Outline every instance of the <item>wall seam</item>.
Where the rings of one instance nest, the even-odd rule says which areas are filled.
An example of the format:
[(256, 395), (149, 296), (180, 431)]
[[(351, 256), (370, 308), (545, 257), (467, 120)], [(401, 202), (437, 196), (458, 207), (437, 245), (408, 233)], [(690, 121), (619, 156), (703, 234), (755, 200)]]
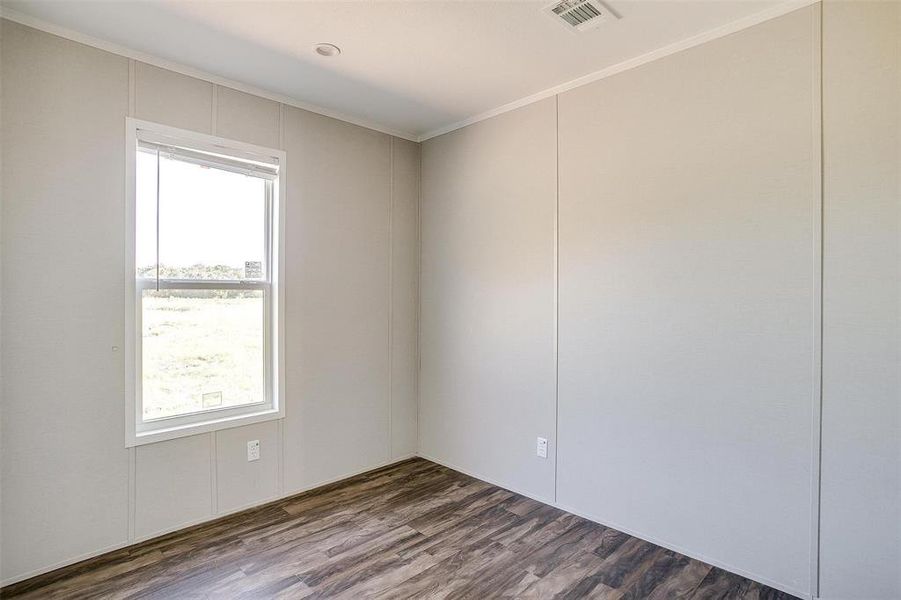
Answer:
[(218, 515), (218, 460), (217, 456), (218, 450), (218, 432), (215, 431), (208, 434), (209, 438), (209, 446), (210, 484), (211, 496), (210, 501), (211, 515)]
[(393, 281), (394, 247), (393, 227), (395, 188), (394, 179), (395, 175), (394, 168), (394, 137), (389, 137), (388, 151), (389, 157), (389, 189), (388, 216), (388, 314), (387, 332), (388, 348), (388, 392), (387, 396), (388, 436), (388, 460), (394, 455), (393, 430), (393, 368), (394, 364), (393, 347)]
[[(285, 488), (285, 440), (284, 425), (285, 417), (277, 420), (278, 453), (277, 486), (279, 496), (283, 496)], [(279, 102), (278, 121), (279, 149), (285, 151), (286, 106)], [(287, 186), (285, 184), (286, 198), (279, 198), (279, 202), (284, 204), (285, 208), (284, 212), (286, 220), (288, 211), (287, 198)], [(287, 307), (287, 289), (286, 282), (282, 281), (278, 284), (282, 286), (284, 301)], [(287, 335), (284, 331), (284, 351), (287, 358)], [(287, 404), (287, 388), (282, 395), (283, 401)], [(281, 176), (287, 181), (287, 167)], [(283, 263), (286, 257), (279, 257)], [(287, 405), (284, 413), (287, 415)], [(282, 362), (287, 364), (286, 360)]]
[(219, 86), (213, 83), (211, 93), (211, 118), (210, 129), (211, 135), (217, 135), (218, 123), (218, 92)]
[(814, 340), (814, 384), (812, 396), (811, 487), (810, 592), (811, 597), (819, 597), (820, 579), (820, 553), (822, 450), (823, 369), (824, 299), (824, 253), (825, 217), (824, 181), (823, 60), (823, 3), (819, 2), (815, 11), (812, 25), (814, 37), (813, 53), (816, 64), (814, 69), (815, 87), (813, 108), (814, 150), (816, 164), (814, 182), (814, 221), (813, 225), (814, 237)]
[(418, 143), (417, 166), (416, 219), (417, 223), (416, 238), (416, 344), (414, 381), (416, 433), (415, 449), (417, 453), (421, 450), (420, 439), (421, 372), (421, 292), (422, 270), (422, 144)]
[(128, 64), (128, 112), (128, 116), (133, 117), (135, 116), (136, 108), (136, 61), (133, 59), (129, 59)]
[[(128, 448), (128, 458), (129, 462), (128, 471), (127, 525), (127, 542), (132, 543), (135, 538), (136, 506), (136, 456), (137, 448), (133, 446)], [(127, 114), (130, 118), (135, 116), (136, 108), (136, 63), (135, 59), (128, 59), (128, 101)], [(130, 279), (132, 272), (132, 266), (126, 265), (127, 274), (126, 281)], [(126, 302), (127, 310), (134, 310), (134, 299), (130, 302)], [(123, 347), (124, 352), (134, 352), (134, 348)], [(134, 419), (134, 414), (126, 415), (126, 418)], [(128, 197), (128, 190), (126, 189), (123, 197)], [(128, 186), (128, 176), (124, 185)], [(130, 225), (126, 222), (126, 230)], [(129, 383), (126, 381), (126, 390)], [(128, 324), (128, 318), (124, 321)]]
[[(210, 438), (210, 482), (211, 498), (210, 505), (212, 514), (217, 515), (219, 511), (218, 502), (218, 431), (214, 431), (209, 434)], [(217, 135), (218, 125), (218, 84), (212, 84), (211, 91), (211, 110), (210, 131), (211, 135)]]
[(559, 195), (560, 182), (559, 165), (559, 94), (555, 94), (555, 200), (554, 223), (554, 338), (553, 348), (555, 372), (554, 431), (554, 501), (558, 502), (558, 467), (559, 445)]

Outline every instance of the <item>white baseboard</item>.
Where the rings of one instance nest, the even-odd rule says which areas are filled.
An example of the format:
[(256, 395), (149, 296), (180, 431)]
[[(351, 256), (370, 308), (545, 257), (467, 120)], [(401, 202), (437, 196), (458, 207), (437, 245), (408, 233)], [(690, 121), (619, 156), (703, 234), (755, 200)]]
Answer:
[(293, 496), (334, 483), (371, 471), (395, 464), (419, 456), (415, 453), (408, 453), (368, 467), (331, 478), (320, 481), (285, 493), (281, 499)]
[(78, 555), (53, 564), (5, 579), (0, 582), (0, 587), (11, 585), (86, 560), (185, 529), (217, 520), (224, 517), (281, 500), (362, 474), (413, 458), (418, 455), (410, 453), (357, 470), (267, 499), (251, 503), (247, 505), (187, 522), (146, 535), (138, 537), (133, 541), (125, 541), (90, 552)]
[(110, 552), (191, 527), (212, 521), (253, 508), (291, 497), (374, 470), (388, 466), (417, 456), (459, 472), (581, 517), (632, 536), (739, 575), (768, 586), (807, 600), (815, 600), (809, 593), (801, 591), (704, 555), (610, 521), (558, 503), (550, 499), (535, 495), (488, 476), (460, 467), (449, 462), (423, 453), (411, 453), (369, 466), (287, 492), (282, 495), (197, 520), (185, 523), (138, 538), (132, 543), (125, 542), (70, 558), (52, 565), (19, 575), (0, 582), (0, 587), (9, 585)]
[(72, 557), (56, 563), (5, 579), (0, 582), (0, 587), (8, 586), (31, 578), (40, 575), (98, 556), (124, 548), (132, 544), (127, 541), (107, 546), (101, 549)]
[(578, 516), (607, 527), (617, 530), (642, 540), (687, 556), (781, 591), (785, 592), (806, 600), (815, 600), (811, 594), (771, 580), (767, 578), (694, 551), (644, 533), (585, 512), (532, 494), (486, 476), (460, 467), (443, 460), (419, 452), (420, 457), (464, 474), (508, 490)]

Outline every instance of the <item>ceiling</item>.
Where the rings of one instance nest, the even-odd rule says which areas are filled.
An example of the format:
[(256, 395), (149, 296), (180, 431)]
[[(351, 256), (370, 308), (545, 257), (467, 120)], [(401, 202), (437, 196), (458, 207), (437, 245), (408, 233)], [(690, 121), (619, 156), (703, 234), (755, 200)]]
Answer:
[[(321, 108), (329, 113), (412, 139), (422, 139), (510, 103), (710, 31), (778, 12), (799, 0), (610, 0), (607, 4), (622, 17), (580, 34), (568, 31), (544, 12), (547, 1), (383, 1), (329, 2), (244, 0), (188, 1), (4, 0), (5, 8), (89, 36)], [(312, 51), (313, 44), (331, 41), (343, 50), (339, 57), (323, 58)]]

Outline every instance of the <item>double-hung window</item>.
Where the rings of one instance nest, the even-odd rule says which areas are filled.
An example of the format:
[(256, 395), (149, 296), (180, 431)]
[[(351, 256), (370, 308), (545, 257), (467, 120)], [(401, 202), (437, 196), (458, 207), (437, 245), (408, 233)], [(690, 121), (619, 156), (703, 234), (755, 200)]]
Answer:
[(128, 123), (128, 191), (129, 251), (134, 294), (129, 310), (133, 354), (128, 362), (129, 380), (134, 383), (133, 410), (129, 410), (129, 445), (136, 445), (283, 416), (283, 335), (281, 265), (284, 166), (285, 158), (282, 152), (130, 119)]

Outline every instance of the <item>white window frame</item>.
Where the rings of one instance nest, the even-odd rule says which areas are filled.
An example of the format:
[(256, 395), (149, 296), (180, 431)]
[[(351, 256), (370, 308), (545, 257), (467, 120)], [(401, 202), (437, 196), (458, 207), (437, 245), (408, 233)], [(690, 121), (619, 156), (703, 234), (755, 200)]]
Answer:
[[(126, 447), (130, 447), (260, 422), (285, 418), (284, 322), (285, 238), (286, 152), (136, 119), (128, 117), (126, 121), (126, 247), (127, 289), (131, 289), (126, 308), (125, 352), (126, 380)], [(135, 272), (136, 240), (136, 156), (139, 138), (242, 159), (278, 165), (278, 174), (267, 187), (267, 236), (270, 253), (266, 258), (269, 281), (167, 280), (167, 289), (245, 289), (262, 290), (264, 294), (264, 358), (266, 373), (266, 399), (261, 403), (207, 410), (190, 414), (143, 421), (142, 388), (142, 316), (141, 303), (143, 290), (156, 287), (156, 280), (140, 280)]]

